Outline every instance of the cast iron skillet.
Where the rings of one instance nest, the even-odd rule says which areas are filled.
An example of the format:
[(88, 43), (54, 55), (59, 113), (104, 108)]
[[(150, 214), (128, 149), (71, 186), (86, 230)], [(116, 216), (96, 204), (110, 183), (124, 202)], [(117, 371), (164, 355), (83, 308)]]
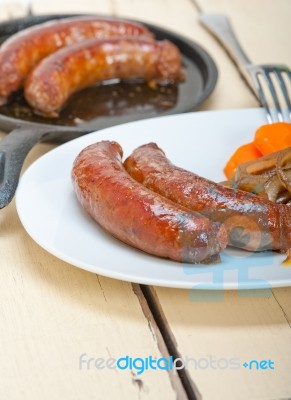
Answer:
[[(211, 57), (197, 44), (177, 34), (156, 26), (144, 23), (154, 33), (157, 39), (168, 39), (178, 46), (183, 56), (183, 62), (186, 72), (186, 81), (176, 86), (151, 88), (141, 82), (122, 83), (114, 82), (84, 89), (72, 97), (58, 119), (47, 119), (35, 115), (25, 101), (20, 91), (8, 105), (0, 107), (0, 130), (11, 131), (0, 143), (0, 208), (5, 207), (12, 199), (16, 190), (22, 165), (27, 154), (36, 143), (43, 140), (50, 141), (64, 142), (93, 131), (118, 124), (145, 118), (191, 111), (200, 104), (210, 95), (214, 88), (217, 80), (217, 69)], [(9, 36), (27, 27), (53, 19), (75, 16), (71, 14), (58, 15), (35, 16), (18, 19), (0, 24), (0, 42), (4, 41)]]

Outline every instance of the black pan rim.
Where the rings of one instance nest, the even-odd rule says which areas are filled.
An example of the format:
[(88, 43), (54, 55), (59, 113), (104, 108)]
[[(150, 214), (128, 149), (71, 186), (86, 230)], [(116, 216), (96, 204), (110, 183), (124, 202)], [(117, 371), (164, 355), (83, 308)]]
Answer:
[[(207, 51), (200, 45), (188, 38), (180, 34), (158, 25), (139, 20), (129, 18), (117, 17), (111, 15), (80, 13), (73, 14), (68, 12), (67, 14), (48, 14), (28, 16), (14, 19), (9, 21), (4, 21), (0, 23), (0, 35), (6, 28), (9, 37), (9, 28), (14, 33), (13, 26), (21, 24), (26, 24), (30, 22), (40, 23), (55, 19), (69, 18), (81, 16), (94, 16), (100, 18), (137, 22), (143, 24), (155, 33), (157, 32), (175, 42), (179, 42), (191, 48), (200, 59), (200, 64), (204, 65), (203, 71), (200, 65), (196, 64), (202, 75), (206, 75), (203, 82), (204, 84), (203, 91), (200, 96), (181, 110), (173, 112), (170, 110), (157, 115), (155, 117), (191, 112), (206, 100), (212, 93), (216, 85), (218, 78), (218, 70), (214, 61)], [(98, 130), (98, 128), (87, 129), (83, 127), (79, 127), (47, 124), (40, 122), (36, 122), (19, 119), (0, 114), (0, 118), (1, 130), (7, 132), (15, 128), (22, 126), (26, 127), (33, 126), (51, 129), (51, 131), (58, 132), (74, 132), (79, 133), (92, 132)]]

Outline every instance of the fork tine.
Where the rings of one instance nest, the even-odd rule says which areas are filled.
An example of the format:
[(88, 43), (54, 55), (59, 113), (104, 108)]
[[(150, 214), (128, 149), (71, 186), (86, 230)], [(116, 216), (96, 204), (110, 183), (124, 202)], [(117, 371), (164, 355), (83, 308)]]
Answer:
[(265, 110), (268, 123), (271, 124), (274, 122), (273, 117), (270, 110), (264, 91), (258, 76), (261, 73), (258, 71), (254, 71), (251, 69), (249, 69), (249, 71), (256, 89), (258, 94), (259, 99), (261, 104)]
[[(265, 110), (268, 123), (281, 122), (291, 122), (291, 103), (289, 89), (284, 78), (286, 76), (291, 81), (291, 71), (287, 66), (281, 65), (256, 65), (250, 64), (246, 67), (248, 71), (258, 95), (261, 105)], [(270, 110), (273, 105), (275, 109), (274, 112)], [(272, 97), (272, 104), (269, 103)], [(277, 87), (273, 83), (278, 83)], [(285, 110), (285, 105), (286, 107), (286, 113)], [(280, 95), (278, 90), (280, 90)], [(266, 86), (263, 84), (266, 83)]]
[(287, 108), (287, 117), (290, 122), (291, 120), (291, 105), (290, 96), (289, 96), (285, 81), (284, 80), (282, 74), (285, 72), (289, 78), (290, 80), (291, 78), (291, 74), (289, 70), (275, 68), (274, 70), (275, 76), (276, 76), (281, 88), (284, 98)]
[(277, 95), (276, 90), (271, 77), (270, 73), (275, 71), (272, 70), (274, 69), (267, 68), (263, 68), (262, 70), (262, 74), (264, 77), (266, 81), (272, 96), (277, 113), (278, 121), (281, 122), (284, 120), (283, 112), (282, 111), (279, 100)]

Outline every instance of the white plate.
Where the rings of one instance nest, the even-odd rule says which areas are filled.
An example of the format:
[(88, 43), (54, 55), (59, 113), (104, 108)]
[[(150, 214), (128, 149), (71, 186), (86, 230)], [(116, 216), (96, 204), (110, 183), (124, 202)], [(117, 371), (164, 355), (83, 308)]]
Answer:
[(78, 267), (106, 276), (132, 282), (181, 288), (218, 289), (238, 289), (267, 288), (279, 286), (287, 286), (291, 284), (291, 268), (281, 266), (284, 256), (271, 252), (253, 254), (248, 252), (226, 249), (222, 255), (222, 262), (218, 265), (207, 266), (183, 264), (155, 257), (134, 249), (109, 236), (82, 210), (75, 198), (70, 179), (71, 166), (76, 156), (85, 146), (100, 140), (115, 140), (120, 143), (126, 156), (139, 145), (153, 141), (157, 143), (174, 163), (216, 181), (224, 179), (222, 169), (225, 163), (237, 146), (252, 140), (255, 129), (265, 122), (263, 111), (258, 109), (244, 110), (237, 110), (191, 113), (145, 120), (117, 126), (84, 136), (61, 146), (41, 157), (27, 170), (21, 179), (16, 198), (18, 212), (23, 225), (31, 237), (42, 247), (59, 258)]

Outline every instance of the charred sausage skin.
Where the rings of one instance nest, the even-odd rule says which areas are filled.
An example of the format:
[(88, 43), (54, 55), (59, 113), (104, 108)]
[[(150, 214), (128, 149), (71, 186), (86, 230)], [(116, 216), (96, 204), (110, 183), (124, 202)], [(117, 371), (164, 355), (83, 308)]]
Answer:
[(291, 246), (291, 207), (277, 204), (252, 194), (239, 190), (228, 188), (173, 165), (167, 158), (164, 152), (154, 143), (149, 143), (138, 148), (126, 159), (124, 164), (126, 169), (132, 177), (145, 186), (171, 200), (192, 210), (198, 211), (212, 220), (224, 223), (229, 233), (229, 244), (234, 246), (252, 251), (258, 251), (270, 249), (287, 251)]
[(7, 39), (2, 45), (0, 49), (0, 105), (5, 103), (10, 95), (17, 90), (23, 85), (25, 79), (29, 73), (40, 60), (59, 49), (68, 46), (93, 38), (103, 39), (108, 37), (125, 36), (145, 36), (151, 38), (153, 37), (152, 33), (145, 27), (137, 23), (127, 21), (110, 19), (93, 17), (75, 17), (49, 21), (23, 30)]
[(140, 78), (146, 81), (179, 81), (181, 71), (181, 60), (180, 53), (176, 46), (167, 40), (158, 42), (145, 38), (123, 37), (119, 38), (99, 40), (94, 39), (75, 45), (64, 48), (41, 61), (28, 77), (25, 86), (25, 96), (27, 101), (36, 112), (45, 116), (57, 117), (59, 112), (71, 94), (89, 85), (113, 78), (126, 79)]
[(154, 255), (182, 262), (198, 263), (212, 260), (226, 245), (226, 232), (219, 224), (211, 222), (206, 218), (174, 203), (151, 191), (131, 178), (124, 168), (122, 162), (122, 149), (116, 142), (102, 141), (85, 148), (77, 157), (74, 163), (72, 171), (72, 181), (78, 200), (86, 211), (107, 231), (120, 240), (132, 246)]

